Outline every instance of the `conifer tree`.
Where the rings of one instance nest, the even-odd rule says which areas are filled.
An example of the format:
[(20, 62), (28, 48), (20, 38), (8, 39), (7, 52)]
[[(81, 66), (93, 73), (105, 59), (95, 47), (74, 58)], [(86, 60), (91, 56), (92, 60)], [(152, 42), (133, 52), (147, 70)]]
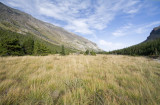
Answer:
[(89, 55), (90, 51), (89, 53), (89, 50), (85, 50), (87, 51), (83, 54), (85, 55)]
[(62, 47), (61, 55), (66, 55), (65, 49), (63, 44)]

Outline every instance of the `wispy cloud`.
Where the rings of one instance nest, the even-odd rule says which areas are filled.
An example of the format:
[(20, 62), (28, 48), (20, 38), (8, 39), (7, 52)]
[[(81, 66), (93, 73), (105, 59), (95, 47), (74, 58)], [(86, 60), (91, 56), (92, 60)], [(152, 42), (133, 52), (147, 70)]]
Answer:
[(134, 24), (128, 24), (118, 28), (118, 29), (113, 32), (112, 33), (113, 36), (118, 37), (122, 37), (128, 35), (139, 34), (143, 34), (147, 32), (147, 31), (151, 31), (153, 27), (159, 26), (160, 25), (160, 21), (153, 21), (153, 22), (142, 24), (132, 25)]
[(126, 25), (122, 27), (121, 27), (112, 33), (112, 35), (117, 37), (124, 36), (128, 34), (128, 30), (131, 29), (132, 25), (133, 24), (128, 24)]
[(155, 21), (150, 23), (142, 25), (141, 25), (136, 29), (135, 30), (136, 33), (140, 34), (144, 33), (149, 30), (149, 28), (155, 27), (159, 25), (160, 25), (160, 21)]

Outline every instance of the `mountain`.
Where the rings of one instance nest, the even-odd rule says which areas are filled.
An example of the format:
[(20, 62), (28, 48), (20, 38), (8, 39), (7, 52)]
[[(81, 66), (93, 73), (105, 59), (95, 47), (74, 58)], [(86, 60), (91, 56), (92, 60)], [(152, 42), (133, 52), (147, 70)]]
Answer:
[(160, 26), (156, 27), (151, 31), (151, 32), (149, 36), (149, 38), (148, 36), (146, 41), (154, 40), (158, 38), (160, 38)]
[(111, 54), (115, 54), (130, 55), (135, 55), (150, 56), (156, 56), (156, 57), (160, 56), (160, 25), (159, 27), (155, 27), (151, 32), (149, 36), (145, 41), (139, 44), (126, 48), (122, 49), (109, 52)]
[(69, 32), (64, 29), (60, 27), (58, 27), (49, 23), (44, 22), (35, 18), (28, 14), (15, 9), (11, 8), (7, 6), (2, 3), (0, 3), (0, 28), (10, 30), (14, 32), (15, 32), (26, 35), (28, 33), (29, 33), (38, 37), (52, 44), (57, 45), (59, 46), (64, 45), (69, 48), (78, 50), (82, 51), (86, 51), (87, 49), (97, 51), (101, 51), (96, 44), (84, 38), (73, 33)]

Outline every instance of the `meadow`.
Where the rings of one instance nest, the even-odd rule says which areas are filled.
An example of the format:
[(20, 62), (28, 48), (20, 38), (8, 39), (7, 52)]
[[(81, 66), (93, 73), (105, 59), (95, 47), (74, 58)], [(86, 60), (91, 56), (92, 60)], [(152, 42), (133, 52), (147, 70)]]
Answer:
[(64, 56), (54, 55), (50, 55), (46, 56), (32, 56), (10, 57), (0, 57), (0, 105), (51, 105), (156, 105), (160, 104), (160, 63), (149, 58), (117, 55), (99, 55), (95, 56), (73, 55)]

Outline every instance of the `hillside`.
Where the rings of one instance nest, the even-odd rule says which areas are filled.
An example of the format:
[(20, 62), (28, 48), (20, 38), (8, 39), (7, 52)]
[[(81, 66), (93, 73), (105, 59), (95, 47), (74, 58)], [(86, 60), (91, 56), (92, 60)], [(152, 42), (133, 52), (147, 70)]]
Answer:
[(157, 39), (141, 43), (127, 48), (122, 49), (109, 52), (111, 54), (115, 54), (130, 55), (134, 55), (149, 56), (159, 56), (160, 54), (160, 38), (158, 39)]
[(62, 44), (69, 48), (78, 50), (82, 51), (86, 51), (87, 49), (96, 51), (100, 51), (96, 44), (82, 37), (67, 31), (60, 27), (55, 26), (51, 24), (41, 21), (35, 18), (30, 15), (15, 9), (9, 7), (1, 3), (0, 4), (0, 27), (4, 29), (13, 31), (19, 33), (26, 35), (24, 34), (30, 33), (46, 41), (55, 45), (61, 46)]
[(154, 61), (143, 57), (139, 57), (108, 55), (86, 56), (82, 55), (76, 56), (71, 55), (67, 56), (61, 56), (54, 55), (50, 56), (34, 56), (12, 57), (0, 57), (0, 105), (15, 105), (19, 104), (22, 105), (159, 105), (160, 103), (160, 88), (159, 90), (160, 84), (160, 66), (159, 62)]
[(115, 54), (130, 55), (135, 55), (150, 56), (160, 56), (160, 26), (155, 28), (154, 28), (147, 39), (143, 42), (139, 44), (126, 48), (113, 51), (109, 52), (111, 54)]
[[(59, 53), (59, 55), (62, 51), (62, 46), (58, 46), (50, 43), (44, 40), (29, 33), (28, 33), (25, 35), (23, 35), (19, 33), (13, 32), (9, 30), (1, 29), (0, 27), (0, 56), (14, 56), (31, 55), (42, 55), (55, 54)], [(69, 54), (70, 53), (75, 52), (75, 51), (69, 48), (65, 48), (65, 54)]]

